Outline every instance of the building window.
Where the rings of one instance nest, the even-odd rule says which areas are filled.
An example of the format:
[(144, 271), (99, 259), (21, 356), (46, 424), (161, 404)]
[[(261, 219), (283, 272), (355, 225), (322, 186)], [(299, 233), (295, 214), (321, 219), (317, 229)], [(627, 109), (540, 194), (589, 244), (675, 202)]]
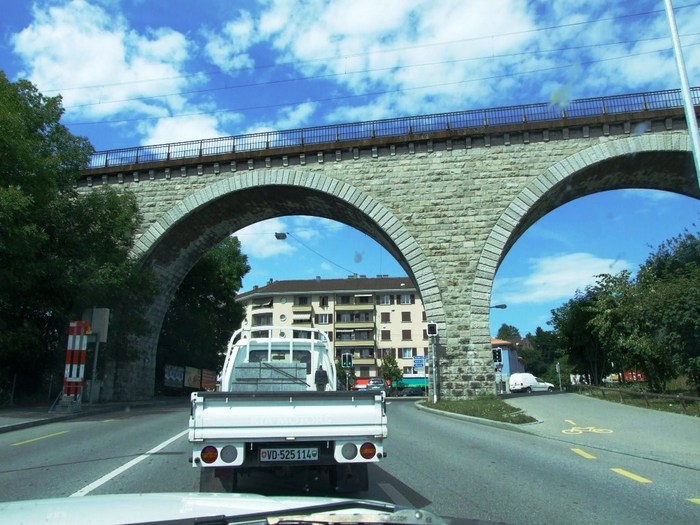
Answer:
[(308, 296), (299, 296), (296, 298), (297, 302), (296, 304), (300, 306), (305, 306), (309, 304), (309, 300)]
[(373, 319), (372, 312), (355, 312), (352, 317), (352, 322), (373, 322)]
[(329, 299), (328, 296), (321, 296), (320, 299), (320, 306), (325, 307), (327, 307)]
[(422, 319), (423, 321), (427, 321), (427, 316), (425, 311), (423, 311), (422, 314)]
[(412, 358), (415, 354), (415, 349), (413, 348), (400, 348), (399, 350), (399, 354), (401, 358), (408, 359)]
[(347, 312), (343, 313), (340, 313), (338, 317), (338, 322), (343, 323), (349, 323), (352, 321), (351, 314)]
[(390, 305), (391, 303), (391, 295), (387, 294), (383, 294), (379, 296), (379, 304), (382, 305)]
[(402, 312), (402, 322), (411, 322), (411, 312)]
[(403, 374), (415, 374), (416, 372), (414, 368), (410, 366), (404, 366), (403, 369)]
[(341, 304), (346, 305), (351, 304), (351, 297), (348, 295), (343, 295), (339, 297), (339, 304)]
[(381, 338), (383, 341), (387, 341), (391, 340), (391, 335), (390, 330), (382, 330), (381, 333)]
[(373, 336), (372, 331), (368, 330), (357, 330), (355, 333), (355, 340), (360, 340), (365, 341), (372, 340)]
[(411, 340), (412, 338), (411, 330), (402, 330), (402, 340)]
[(372, 296), (370, 295), (356, 295), (355, 298), (355, 304), (370, 304), (370, 303)]
[(329, 314), (317, 314), (316, 317), (317, 318), (316, 322), (319, 324), (330, 324), (331, 322), (331, 315)]
[(400, 297), (400, 304), (406, 305), (409, 304), (414, 304), (415, 300), (415, 295), (413, 294), (401, 294)]
[(384, 323), (390, 323), (390, 312), (381, 312), (381, 322)]
[(253, 315), (252, 320), (252, 326), (259, 326), (272, 325), (273, 321), (272, 314), (265, 314), (261, 315)]

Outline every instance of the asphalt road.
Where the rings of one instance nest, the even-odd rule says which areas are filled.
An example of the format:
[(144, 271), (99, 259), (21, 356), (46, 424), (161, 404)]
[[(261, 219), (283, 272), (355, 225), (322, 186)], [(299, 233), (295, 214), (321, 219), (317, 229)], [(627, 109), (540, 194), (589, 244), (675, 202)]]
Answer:
[[(517, 524), (540, 523), (700, 523), (700, 496), (700, 471), (692, 465), (684, 465), (681, 452), (669, 462), (655, 458), (655, 442), (648, 443), (649, 454), (621, 452), (616, 441), (608, 451), (606, 441), (623, 432), (619, 426), (607, 434), (584, 433), (571, 436), (561, 434), (561, 421), (557, 432), (565, 437), (546, 435), (547, 422), (528, 426), (526, 434), (420, 411), (410, 401), (390, 401), (388, 457), (370, 470), (370, 490), (357, 496), (426, 508), (439, 514)], [(189, 450), (186, 434), (188, 406), (161, 406), (71, 420), (0, 434), (0, 500), (117, 493), (198, 491), (198, 471), (188, 463)], [(300, 479), (260, 475), (241, 480), (241, 491), (269, 494), (303, 494)], [(532, 403), (530, 411), (545, 414), (555, 397), (534, 396), (523, 402)], [(313, 495), (328, 495), (324, 478), (311, 485)], [(571, 419), (580, 425), (602, 425), (603, 422)], [(565, 413), (555, 414), (562, 422), (575, 406), (566, 406)], [(577, 440), (585, 435), (585, 439), (595, 438), (594, 446)]]

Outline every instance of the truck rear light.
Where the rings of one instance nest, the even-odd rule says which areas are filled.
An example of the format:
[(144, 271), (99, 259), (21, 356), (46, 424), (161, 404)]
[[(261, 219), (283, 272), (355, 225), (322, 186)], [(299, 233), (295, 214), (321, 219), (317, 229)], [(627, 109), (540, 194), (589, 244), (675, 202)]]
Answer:
[(203, 448), (200, 454), (200, 456), (203, 462), (209, 464), (213, 463), (217, 460), (218, 456), (218, 452), (216, 447), (210, 445)]
[(374, 444), (369, 442), (365, 442), (360, 448), (360, 454), (363, 458), (368, 460), (373, 458), (376, 453), (376, 448)]
[(352, 443), (347, 443), (342, 446), (341, 452), (344, 458), (348, 460), (353, 460), (357, 455), (358, 451), (356, 445)]
[(233, 463), (236, 459), (238, 454), (235, 446), (227, 445), (222, 448), (220, 455), (221, 460), (227, 463)]

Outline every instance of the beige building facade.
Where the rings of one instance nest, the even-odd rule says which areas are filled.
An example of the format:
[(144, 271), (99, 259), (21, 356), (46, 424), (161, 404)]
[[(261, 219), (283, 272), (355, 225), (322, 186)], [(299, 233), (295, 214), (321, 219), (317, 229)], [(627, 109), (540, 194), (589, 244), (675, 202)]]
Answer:
[[(370, 278), (363, 276), (351, 276), (345, 279), (323, 279), (274, 281), (237, 296), (236, 300), (245, 306), (244, 327), (271, 325), (303, 328), (312, 327), (325, 331), (333, 343), (336, 359), (340, 360), (342, 354), (352, 353), (353, 371), (357, 379), (380, 376), (383, 359), (387, 356), (393, 356), (404, 375), (406, 386), (422, 386), (429, 372), (428, 361), (429, 340), (426, 330), (426, 316), (420, 296), (409, 278), (381, 276)], [(414, 369), (415, 356), (424, 356), (426, 369)]]

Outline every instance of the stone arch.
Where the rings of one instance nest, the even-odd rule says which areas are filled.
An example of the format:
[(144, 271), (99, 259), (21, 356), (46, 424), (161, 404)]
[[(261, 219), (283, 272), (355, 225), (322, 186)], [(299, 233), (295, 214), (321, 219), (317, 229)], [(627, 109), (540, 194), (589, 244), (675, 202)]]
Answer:
[[(662, 135), (645, 134), (603, 141), (576, 153), (552, 165), (527, 184), (503, 211), (489, 235), (478, 261), (474, 286), (472, 291), (471, 318), (481, 320), (478, 325), (488, 326), (489, 310), (492, 286), (498, 267), (510, 249), (528, 228), (549, 212), (566, 203), (598, 192), (617, 189), (636, 188), (665, 190), (700, 199), (700, 191), (695, 173), (689, 138), (684, 132)], [(489, 334), (477, 334), (478, 340), (488, 341)]]
[[(142, 339), (141, 347), (146, 356), (140, 366), (147, 369), (140, 382), (146, 381), (152, 391), (155, 372), (155, 353), (162, 321), (174, 294), (182, 280), (203, 253), (234, 231), (264, 219), (302, 213), (334, 219), (356, 228), (373, 238), (398, 260), (420, 292), (428, 317), (444, 326), (445, 312), (435, 276), (427, 258), (413, 236), (388, 208), (364, 192), (349, 184), (321, 174), (289, 169), (273, 169), (246, 173), (241, 176), (228, 177), (191, 194), (167, 211), (140, 236), (134, 246), (133, 255), (155, 270), (162, 291), (148, 313), (153, 329), (153, 335)], [(244, 211), (230, 211), (238, 205)], [(151, 393), (146, 391), (141, 394), (146, 397)]]

